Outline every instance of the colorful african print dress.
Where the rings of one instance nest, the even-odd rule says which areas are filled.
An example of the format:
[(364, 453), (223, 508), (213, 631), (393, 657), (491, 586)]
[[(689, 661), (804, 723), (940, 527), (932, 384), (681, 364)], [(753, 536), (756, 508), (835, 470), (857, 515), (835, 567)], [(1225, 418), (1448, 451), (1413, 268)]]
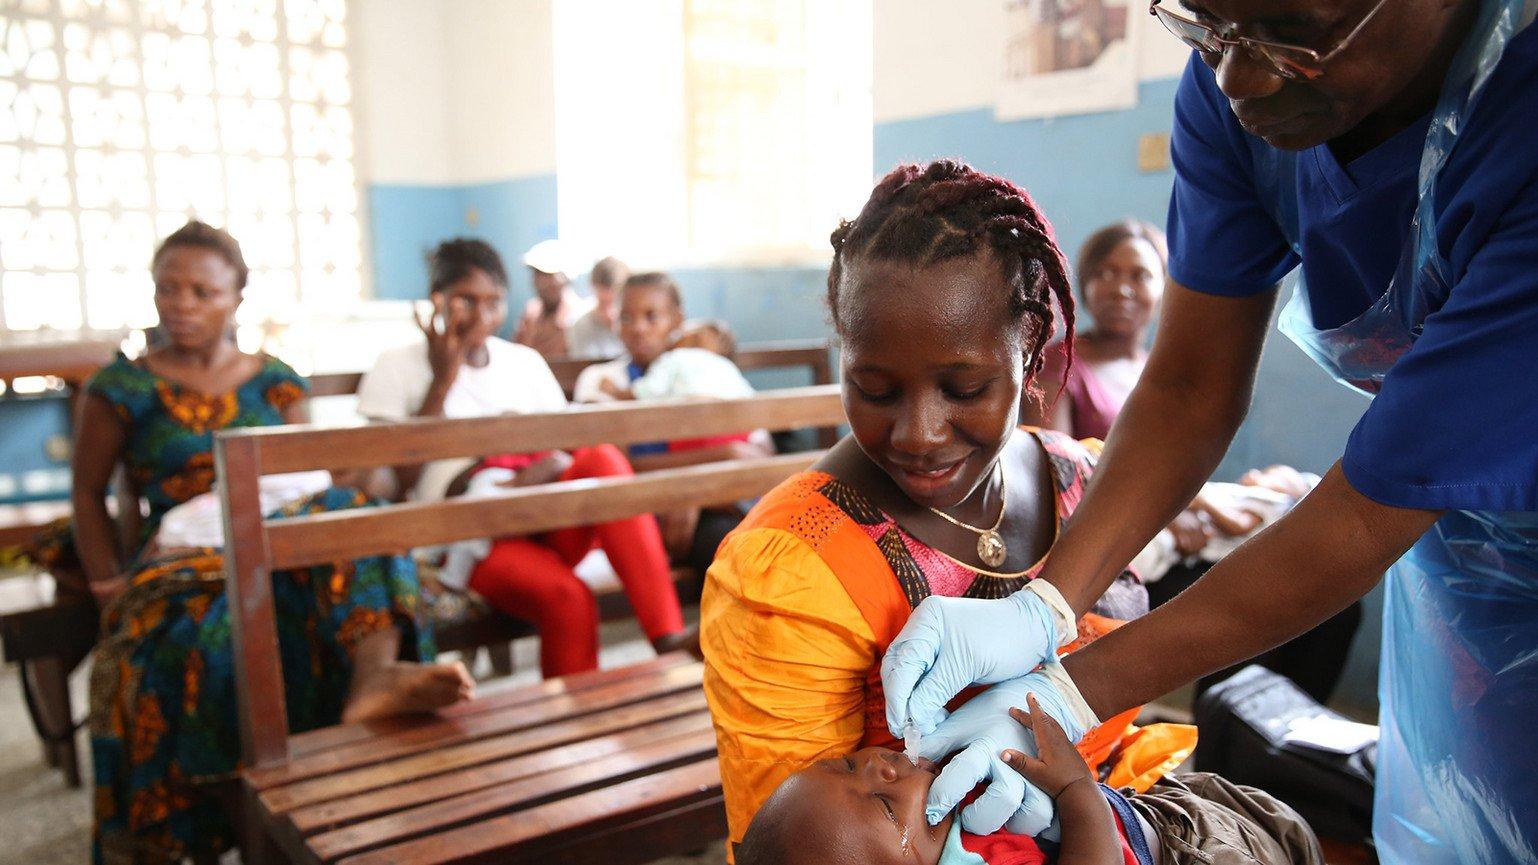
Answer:
[[(131, 563), (130, 587), (103, 615), (103, 637), (94, 654), (91, 676), (91, 742), (95, 783), (93, 858), (106, 863), (155, 863), (223, 851), (235, 841), (232, 829), (209, 792), (209, 784), (233, 777), (240, 755), (229, 616), (220, 551), (205, 549), (177, 551)], [(290, 729), (296, 732), (338, 723), (349, 687), (352, 651), (364, 637), (385, 629), (400, 628), (404, 655), (425, 661), (433, 656), (432, 638), (419, 619), (419, 589), (413, 562), (407, 557), (377, 557), (273, 575), (273, 594)], [(167, 510), (213, 487), (212, 434), (219, 429), (282, 424), (284, 409), (306, 396), (307, 382), (279, 360), (267, 358), (258, 374), (228, 393), (212, 396), (176, 385), (121, 356), (89, 381), (86, 392), (109, 403), (127, 426), (124, 459), (132, 483), (150, 503), (150, 513), (141, 543), (151, 538)], [(362, 493), (335, 487), (281, 509), (279, 516), (369, 506)]]
[[(730, 837), (738, 842), (757, 808), (787, 776), (821, 758), (845, 755), (862, 746), (895, 746), (886, 725), (879, 659), (918, 603), (930, 595), (998, 599), (1023, 587), (1039, 571), (1040, 563), (1021, 578), (1002, 579), (980, 574), (942, 555), (913, 536), (856, 488), (826, 473), (811, 471), (792, 476), (763, 498), (721, 546), (707, 576), (701, 604), (701, 641), (706, 663), (704, 687), (716, 730)], [(1049, 461), (1058, 527), (1078, 505), (1101, 445), (1048, 430), (1030, 430)], [(1131, 573), (1123, 573), (1079, 625), (1082, 641), (1148, 612), (1147, 592)], [(1098, 766), (1120, 741), (1136, 711), (1109, 720), (1080, 742), (1080, 752)]]

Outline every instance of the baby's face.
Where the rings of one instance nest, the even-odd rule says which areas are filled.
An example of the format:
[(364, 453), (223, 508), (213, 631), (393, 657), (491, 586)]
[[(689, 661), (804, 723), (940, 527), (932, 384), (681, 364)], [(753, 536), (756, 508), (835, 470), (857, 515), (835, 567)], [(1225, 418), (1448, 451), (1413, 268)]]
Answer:
[(832, 865), (934, 865), (938, 862), (952, 818), (948, 816), (940, 825), (931, 827), (925, 817), (926, 796), (935, 778), (935, 765), (924, 760), (917, 767), (901, 753), (882, 748), (866, 748), (848, 756), (821, 760), (784, 782), (793, 788), (800, 820), (809, 847), (829, 854), (822, 860)]

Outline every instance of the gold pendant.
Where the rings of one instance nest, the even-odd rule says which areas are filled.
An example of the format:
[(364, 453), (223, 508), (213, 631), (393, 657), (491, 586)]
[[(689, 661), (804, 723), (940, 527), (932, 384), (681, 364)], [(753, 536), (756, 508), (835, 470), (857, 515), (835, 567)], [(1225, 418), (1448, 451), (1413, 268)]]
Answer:
[(989, 567), (997, 567), (1003, 564), (1006, 558), (1007, 552), (1005, 544), (1001, 536), (995, 531), (990, 530), (980, 533), (977, 543), (977, 552), (980, 559)]

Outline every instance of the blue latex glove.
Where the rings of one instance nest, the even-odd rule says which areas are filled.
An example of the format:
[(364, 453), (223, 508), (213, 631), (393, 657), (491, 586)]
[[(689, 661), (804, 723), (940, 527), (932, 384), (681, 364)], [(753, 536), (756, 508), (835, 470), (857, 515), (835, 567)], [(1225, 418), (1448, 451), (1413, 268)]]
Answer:
[(1041, 709), (1058, 721), (1071, 741), (1077, 742), (1096, 721), (1056, 662), (1038, 671), (995, 685), (966, 703), (945, 719), (933, 733), (923, 738), (919, 748), (921, 756), (937, 761), (957, 750), (961, 751), (941, 771), (927, 794), (926, 817), (931, 826), (937, 823), (980, 783), (988, 782), (985, 792), (960, 812), (962, 829), (975, 834), (989, 834), (1003, 827), (1010, 832), (1035, 836), (1044, 832), (1054, 819), (1053, 800), (1001, 760), (1002, 751), (1013, 749), (1034, 757), (1039, 753), (1030, 731), (1007, 714), (1010, 707), (1027, 708), (1027, 694), (1034, 694)]
[[(1042, 663), (1055, 659), (1056, 647), (1073, 635), (1061, 633), (1064, 627), (1072, 627), (1071, 611), (1063, 604), (1061, 614), (1036, 591), (1028, 587), (1006, 598), (992, 600), (930, 596), (918, 605), (884, 655), (881, 668), (888, 726), (893, 736), (901, 738), (910, 720), (921, 734), (928, 735), (945, 718), (945, 703), (971, 684), (995, 684), (1027, 674)], [(1062, 597), (1052, 588), (1049, 593), (1060, 602)]]

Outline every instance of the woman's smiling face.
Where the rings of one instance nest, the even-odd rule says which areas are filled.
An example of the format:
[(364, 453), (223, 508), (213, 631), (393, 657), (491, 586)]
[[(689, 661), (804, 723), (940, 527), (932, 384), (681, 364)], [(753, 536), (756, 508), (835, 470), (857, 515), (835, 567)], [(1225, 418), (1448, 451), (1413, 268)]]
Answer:
[(1022, 352), (1034, 320), (1017, 318), (1009, 309), (1010, 281), (994, 252), (986, 250), (923, 267), (880, 259), (847, 261), (837, 295), (842, 350), (843, 402), (855, 438), (866, 455), (890, 476), (908, 498), (924, 507), (948, 508), (964, 500), (987, 478), (1016, 425), (1024, 367)]

